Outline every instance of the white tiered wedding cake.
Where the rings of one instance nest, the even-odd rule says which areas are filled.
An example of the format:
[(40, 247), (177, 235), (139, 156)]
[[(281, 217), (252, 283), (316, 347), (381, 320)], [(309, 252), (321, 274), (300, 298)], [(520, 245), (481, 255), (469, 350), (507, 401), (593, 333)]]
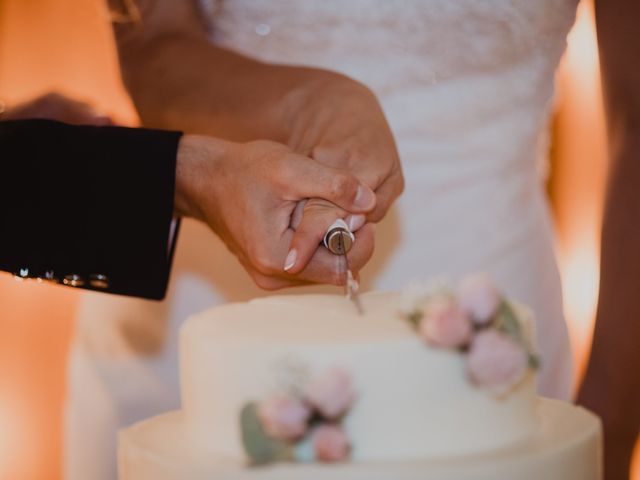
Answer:
[(361, 296), (365, 314), (359, 315), (347, 298), (327, 295), (278, 296), (214, 308), (188, 320), (181, 332), (181, 373), (183, 409), (139, 423), (120, 433), (119, 464), (121, 480), (233, 480), (347, 480), (494, 479), (598, 480), (600, 476), (600, 428), (598, 420), (584, 409), (534, 396), (535, 359), (528, 345), (530, 322), (525, 311), (501, 300), (496, 306), (470, 293), (471, 310), (447, 293), (428, 300), (388, 293), (372, 293)]

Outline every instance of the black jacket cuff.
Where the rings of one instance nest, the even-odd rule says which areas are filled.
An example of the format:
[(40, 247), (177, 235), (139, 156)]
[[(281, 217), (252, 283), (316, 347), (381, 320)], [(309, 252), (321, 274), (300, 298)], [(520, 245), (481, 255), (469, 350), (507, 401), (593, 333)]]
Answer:
[(0, 170), (2, 174), (0, 193), (0, 217), (3, 232), (0, 236), (0, 268), (27, 277), (36, 277), (84, 288), (154, 299), (163, 299), (167, 287), (173, 247), (169, 242), (173, 210), (177, 150), (182, 133), (117, 127), (74, 126), (46, 120), (0, 121)]

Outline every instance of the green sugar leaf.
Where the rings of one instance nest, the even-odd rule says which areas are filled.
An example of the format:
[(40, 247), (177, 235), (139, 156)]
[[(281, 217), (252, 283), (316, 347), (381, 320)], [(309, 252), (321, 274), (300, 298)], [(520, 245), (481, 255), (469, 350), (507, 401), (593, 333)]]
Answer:
[(533, 353), (529, 353), (528, 361), (529, 367), (530, 368), (534, 370), (535, 370), (539, 369), (541, 365), (541, 361), (539, 357)]
[(519, 341), (523, 340), (522, 336), (521, 325), (511, 305), (507, 301), (503, 300), (500, 305), (494, 324), (495, 328), (504, 333)]
[(423, 315), (422, 312), (416, 310), (405, 317), (414, 328), (418, 328), (419, 325)]
[(291, 445), (271, 437), (266, 433), (259, 418), (258, 411), (258, 407), (256, 403), (249, 403), (241, 410), (240, 419), (243, 445), (252, 465), (261, 465), (278, 461), (289, 461), (293, 459), (293, 449)]

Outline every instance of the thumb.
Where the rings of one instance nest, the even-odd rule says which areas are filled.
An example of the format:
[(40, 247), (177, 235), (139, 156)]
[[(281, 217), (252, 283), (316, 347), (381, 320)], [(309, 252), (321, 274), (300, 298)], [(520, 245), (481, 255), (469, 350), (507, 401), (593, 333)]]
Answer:
[(308, 198), (314, 198), (323, 199), (351, 213), (365, 213), (374, 209), (377, 201), (375, 192), (346, 170), (328, 166), (308, 157), (300, 156), (286, 171), (281, 173), (285, 176), (284, 181), (297, 200)]

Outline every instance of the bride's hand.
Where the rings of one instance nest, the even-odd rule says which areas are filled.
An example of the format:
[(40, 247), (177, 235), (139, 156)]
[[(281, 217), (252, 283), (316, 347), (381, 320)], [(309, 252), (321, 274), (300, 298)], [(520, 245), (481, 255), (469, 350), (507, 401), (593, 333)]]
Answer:
[[(180, 144), (176, 174), (176, 213), (202, 220), (214, 230), (238, 258), (257, 284), (267, 290), (308, 283), (323, 283), (340, 284), (344, 280), (337, 273), (335, 256), (324, 249), (318, 249), (318, 244), (337, 213), (343, 217), (350, 214), (363, 215), (375, 209), (376, 199), (371, 189), (344, 170), (327, 166), (313, 159), (294, 153), (284, 145), (268, 141), (258, 141), (241, 144), (201, 136), (185, 135)], [(292, 227), (297, 204), (310, 197), (323, 199), (331, 206), (332, 215), (324, 220), (319, 216), (314, 224), (307, 222), (296, 231)], [(370, 225), (358, 231), (358, 238), (349, 256), (353, 269), (358, 271), (370, 257), (373, 249), (373, 231)]]
[(290, 125), (285, 134), (289, 146), (296, 151), (309, 156), (327, 165), (347, 169), (376, 192), (377, 200), (376, 208), (366, 216), (369, 222), (377, 222), (382, 219), (394, 201), (403, 192), (404, 184), (402, 170), (393, 136), (382, 110), (374, 94), (365, 86), (343, 75), (317, 69), (292, 69), (291, 75), (299, 76), (298, 85), (282, 98), (276, 108), (282, 117), (281, 125)]
[[(314, 234), (314, 226), (320, 224), (329, 226), (337, 217), (346, 218), (351, 230), (356, 232), (368, 222), (376, 223), (383, 218), (394, 201), (403, 191), (404, 179), (394, 140), (378, 101), (370, 90), (361, 84), (341, 75), (317, 69), (299, 69), (297, 74), (292, 69), (292, 76), (300, 75), (304, 80), (281, 100), (275, 109), (283, 116), (278, 124), (291, 126), (282, 134), (291, 148), (313, 158), (326, 165), (347, 170), (375, 191), (377, 199), (376, 207), (365, 215), (348, 215), (324, 199), (312, 199), (304, 205), (302, 218), (295, 226), (298, 233), (294, 239), (292, 249), (299, 250), (297, 243)], [(299, 269), (294, 266), (290, 271), (294, 273)], [(325, 249), (318, 249), (316, 254), (321, 254)]]

